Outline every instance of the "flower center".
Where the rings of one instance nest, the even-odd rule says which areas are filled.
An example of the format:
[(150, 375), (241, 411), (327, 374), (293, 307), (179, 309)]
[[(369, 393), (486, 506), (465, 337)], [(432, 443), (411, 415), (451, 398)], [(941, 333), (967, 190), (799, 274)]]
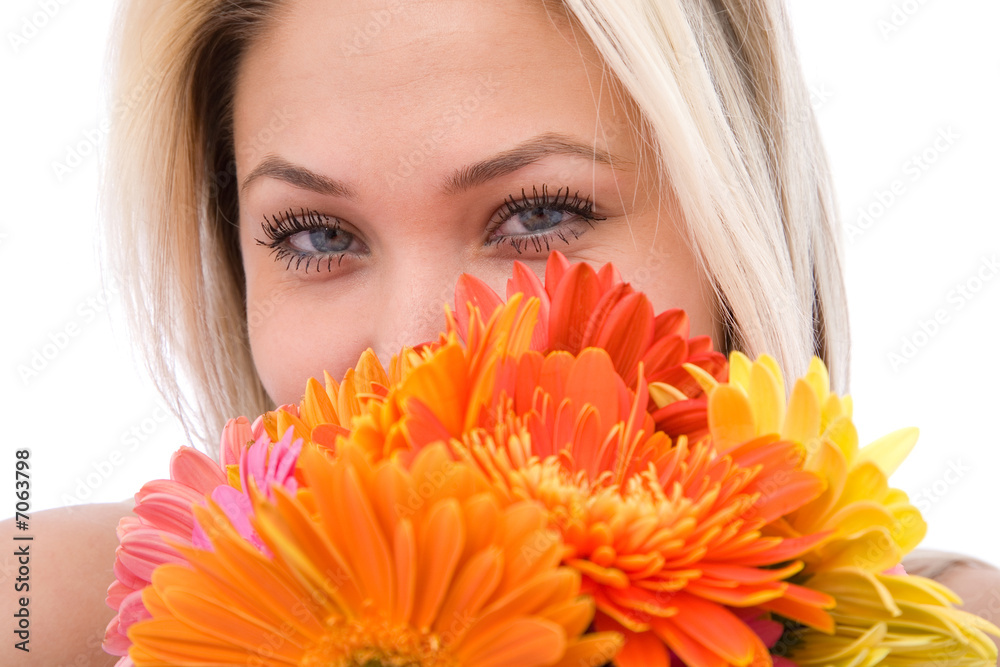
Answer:
[(327, 623), (327, 631), (319, 641), (307, 650), (299, 662), (300, 667), (458, 667), (458, 662), (439, 634), (428, 631), (418, 631), (409, 626), (392, 624), (385, 619), (370, 617), (350, 620), (335, 616)]

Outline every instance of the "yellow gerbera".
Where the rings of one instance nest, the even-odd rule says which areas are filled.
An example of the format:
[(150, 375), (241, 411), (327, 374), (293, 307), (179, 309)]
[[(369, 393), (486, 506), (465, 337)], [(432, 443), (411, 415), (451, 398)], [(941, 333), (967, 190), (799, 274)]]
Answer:
[(780, 535), (800, 535), (831, 531), (833, 536), (804, 557), (806, 574), (834, 568), (857, 567), (877, 574), (893, 567), (924, 538), (927, 526), (904, 492), (888, 486), (888, 477), (913, 448), (918, 430), (911, 428), (901, 429), (859, 449), (857, 432), (852, 420), (851, 397), (841, 397), (830, 391), (828, 372), (820, 359), (813, 358), (806, 376), (796, 381), (786, 404), (784, 379), (774, 359), (764, 354), (754, 363), (737, 351), (730, 355), (730, 381), (722, 385), (693, 366), (688, 368), (701, 379), (709, 396), (709, 423), (714, 443), (723, 451), (748, 439), (772, 433), (803, 445), (807, 453), (803, 468), (820, 476), (827, 484), (823, 494), (771, 526)]
[[(904, 492), (889, 486), (888, 478), (911, 450), (917, 438), (917, 429), (901, 429), (860, 449), (852, 417), (852, 400), (830, 392), (828, 372), (820, 359), (814, 358), (805, 377), (796, 381), (786, 406), (783, 378), (773, 358), (763, 355), (754, 362), (738, 352), (730, 355), (730, 382), (722, 385), (695, 367), (689, 367), (709, 393), (709, 422), (714, 441), (724, 451), (747, 438), (772, 433), (803, 444), (808, 453), (803, 467), (824, 479), (827, 487), (817, 498), (770, 524), (768, 531), (789, 537), (830, 530), (830, 538), (799, 557), (806, 565), (791, 581), (835, 598), (836, 606), (829, 612), (837, 625), (832, 635), (806, 628), (792, 634), (791, 658), (800, 665), (856, 666), (882, 664), (901, 665), (993, 665), (997, 657), (996, 647), (984, 633), (1000, 634), (1000, 629), (974, 615), (951, 607), (960, 600), (943, 586), (922, 577), (888, 574), (923, 537), (927, 526)], [(760, 607), (788, 617), (787, 604), (781, 599), (762, 603)]]
[(839, 602), (831, 612), (837, 625), (836, 634), (828, 635), (806, 628), (786, 635), (785, 639), (789, 646), (786, 653), (799, 667), (850, 667), (876, 664), (948, 667), (971, 665), (995, 665), (997, 658), (996, 646), (985, 633), (996, 633), (996, 628), (981, 618), (955, 609), (949, 605), (960, 600), (945, 587), (925, 578), (905, 575), (874, 574), (856, 568), (826, 571), (811, 577), (807, 586), (831, 595)]
[(181, 548), (187, 564), (160, 566), (143, 594), (143, 604), (153, 617), (129, 627), (130, 656), (137, 666), (238, 664), (322, 666), (466, 666), (602, 664), (617, 652), (622, 638), (612, 633), (584, 635), (593, 615), (593, 602), (580, 595), (580, 574), (559, 564), (564, 546), (548, 527), (545, 509), (531, 501), (502, 506), (470, 465), (454, 462), (441, 446), (425, 448), (408, 468), (388, 459), (374, 464), (356, 445), (342, 442), (337, 460), (315, 447), (304, 449), (300, 462), (306, 485), (294, 495), (275, 487), (273, 503), (262, 493), (254, 493), (254, 525), (273, 558), (250, 546), (215, 504), (194, 510), (211, 543), (211, 551)]

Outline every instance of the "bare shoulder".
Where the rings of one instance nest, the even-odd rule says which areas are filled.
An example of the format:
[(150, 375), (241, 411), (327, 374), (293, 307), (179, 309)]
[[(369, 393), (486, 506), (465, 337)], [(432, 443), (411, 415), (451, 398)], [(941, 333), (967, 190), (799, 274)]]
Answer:
[[(107, 588), (113, 580), (113, 563), (118, 542), (116, 528), (120, 518), (131, 513), (132, 500), (116, 503), (84, 505), (31, 513), (29, 531), (17, 531), (13, 519), (2, 522), (2, 531), (6, 545), (15, 545), (0, 560), (0, 580), (2, 617), (8, 620), (2, 635), (10, 637), (0, 649), (0, 663), (52, 667), (71, 667), (114, 665), (117, 659), (104, 653), (101, 649), (105, 628), (116, 613), (104, 604)], [(19, 625), (27, 625), (25, 652), (15, 646), (25, 635), (10, 634)], [(32, 539), (14, 541), (13, 537), (27, 537)]]
[[(961, 608), (977, 615), (1000, 627), (1000, 570), (996, 566), (979, 559), (955, 553), (929, 550), (918, 550), (909, 555), (903, 563), (907, 573), (933, 579), (945, 585), (957, 594), (963, 601)], [(992, 639), (1000, 646), (996, 637)]]

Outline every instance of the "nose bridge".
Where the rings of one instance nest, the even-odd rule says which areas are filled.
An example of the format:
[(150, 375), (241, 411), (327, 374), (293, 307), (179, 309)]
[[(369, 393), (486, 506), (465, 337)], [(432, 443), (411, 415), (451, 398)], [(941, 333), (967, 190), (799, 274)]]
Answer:
[(444, 304), (453, 304), (456, 281), (462, 270), (460, 263), (441, 257), (419, 257), (411, 254), (407, 259), (389, 263), (381, 275), (380, 295), (383, 306), (378, 314), (372, 347), (384, 364), (404, 346), (410, 346), (435, 340), (445, 326)]

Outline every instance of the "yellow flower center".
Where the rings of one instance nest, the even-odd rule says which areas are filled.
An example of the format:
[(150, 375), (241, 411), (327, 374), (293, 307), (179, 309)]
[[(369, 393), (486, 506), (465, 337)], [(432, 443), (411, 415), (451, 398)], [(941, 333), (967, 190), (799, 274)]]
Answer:
[(345, 619), (341, 617), (334, 617), (327, 623), (327, 631), (319, 642), (308, 649), (299, 662), (300, 667), (458, 667), (458, 661), (442, 640), (440, 634), (427, 631), (419, 631), (407, 625), (395, 625), (382, 618)]

